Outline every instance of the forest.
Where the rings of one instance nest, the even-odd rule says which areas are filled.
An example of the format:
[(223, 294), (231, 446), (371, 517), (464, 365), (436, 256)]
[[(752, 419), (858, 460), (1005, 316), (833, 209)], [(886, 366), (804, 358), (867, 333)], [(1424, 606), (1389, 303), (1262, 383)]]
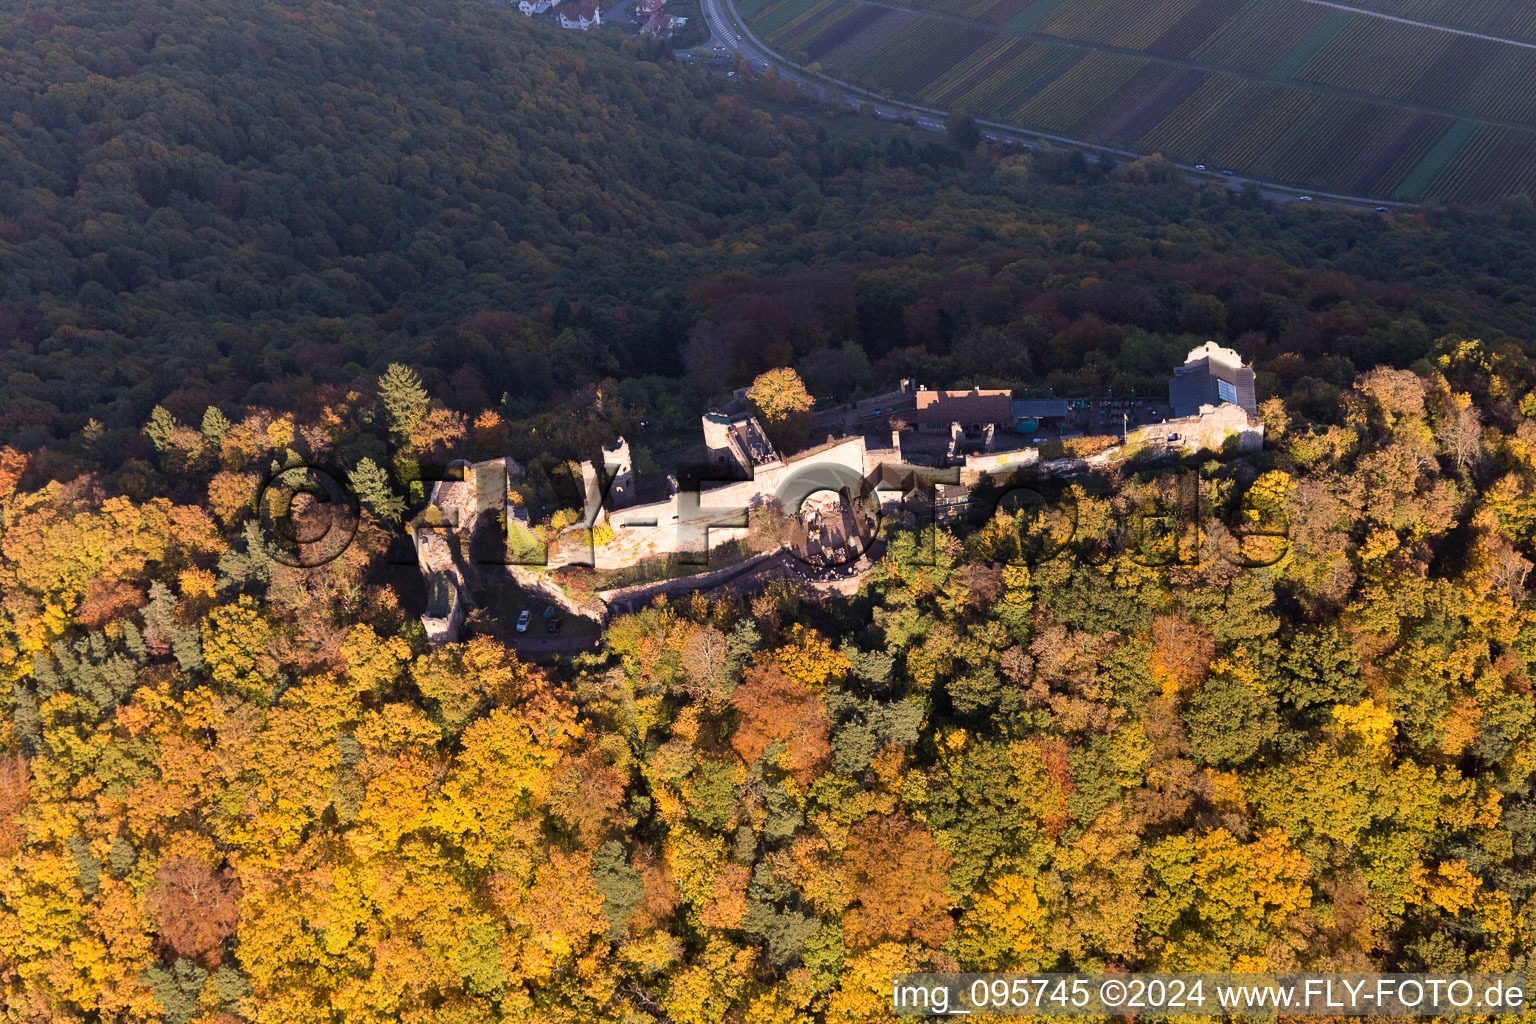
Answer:
[[(757, 1024), (890, 1021), (889, 975), (909, 970), (1527, 970), (1536, 939), (1527, 901), (1536, 885), (1536, 717), (1530, 696), (1536, 615), (1528, 584), (1536, 542), (1536, 373), (1475, 341), (1442, 338), (1421, 372), (1380, 367), (1357, 377), (1328, 421), (1269, 397), (1263, 453), (1170, 466), (1119, 464), (1063, 485), (1076, 527), (1067, 537), (1027, 506), (945, 525), (886, 523), (884, 555), (853, 598), (818, 599), (784, 578), (745, 596), (694, 595), (611, 620), (596, 651), (537, 665), (488, 633), (433, 648), (410, 607), (420, 599), (386, 569), (393, 484), (379, 465), (357, 474), (367, 507), (355, 540), (334, 560), (306, 569), (273, 557), (256, 522), (244, 466), (376, 448), (407, 455), (437, 436), (505, 428), (488, 409), (469, 427), (397, 369), (350, 407), (207, 415), (194, 427), (159, 409), (142, 427), (154, 454), (138, 498), (102, 470), (37, 484), (29, 453), (0, 448), (0, 666), (8, 678), (0, 730), (0, 1002), (5, 1020), (191, 1022), (601, 1021)], [(1126, 541), (1130, 523), (1185, 507), (1176, 560)]]
[[(491, 3), (83, 2), (0, 6), (0, 265), (4, 270), (0, 498), (0, 1021), (136, 1024), (468, 1024), (486, 1021), (837, 1024), (888, 1021), (890, 975), (903, 970), (1529, 970), (1536, 941), (1536, 712), (1531, 701), (1536, 543), (1536, 205), (1430, 206), (1387, 215), (1268, 205), (1257, 196), (1188, 186), (1157, 157), (1109, 168), (1072, 153), (1018, 154), (821, 109), (768, 80), (742, 85), (672, 66), (632, 41), (547, 31)], [(453, 457), (584, 458), (623, 431), (642, 454), (697, 428), (701, 406), (766, 369), (793, 366), (824, 404), (874, 392), (902, 377), (1092, 394), (1155, 393), (1193, 338), (1234, 344), (1257, 368), (1267, 446), (1258, 454), (1106, 468), (1051, 495), (1077, 511), (1069, 544), (1028, 510), (886, 527), (884, 556), (854, 597), (823, 601), (782, 580), (745, 596), (699, 595), (611, 620), (595, 653), (534, 662), (485, 632), (436, 648), (424, 642), (420, 575), (394, 565), (412, 468)], [(362, 498), (361, 526), (338, 558), (306, 569), (273, 557), (259, 526), (260, 479), (295, 462), (340, 466)], [(1172, 565), (1123, 542), (1128, 523), (1170, 507), (1197, 507)]]
[(1536, 207), (1521, 197), (1494, 208), (1431, 205), (1389, 216), (1266, 204), (1252, 196), (1187, 186), (1156, 157), (1110, 170), (1071, 153), (1013, 154), (972, 139), (962, 153), (941, 136), (790, 100), (773, 81), (746, 87), (656, 59), (633, 40), (550, 30), (496, 4), (437, 0), (357, 3), (87, 0), (74, 6), (0, 5), (0, 309), (1, 437), (22, 449), (125, 462), (148, 457), (140, 427), (157, 404), (190, 421), (208, 406), (289, 408), (343, 398), (400, 361), (469, 416), (491, 406), (524, 437), (579, 415), (606, 378), (606, 393), (660, 428), (688, 426), (706, 399), (776, 365), (796, 365), (815, 393), (835, 401), (915, 376), (927, 382), (1049, 387), (1078, 396), (1156, 388), (1190, 337), (1227, 336), (1262, 372), (1269, 390), (1324, 409), (1357, 373), (1382, 362), (1409, 366), (1447, 332), (1482, 338), (1493, 350), (1524, 346), (1536, 311)]

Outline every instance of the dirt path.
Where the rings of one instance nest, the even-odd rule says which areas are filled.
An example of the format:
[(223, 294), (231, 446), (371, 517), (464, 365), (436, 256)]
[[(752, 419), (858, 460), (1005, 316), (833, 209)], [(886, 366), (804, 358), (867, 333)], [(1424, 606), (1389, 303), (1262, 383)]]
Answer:
[(602, 635), (588, 636), (537, 635), (525, 634), (513, 636), (508, 643), (521, 657), (534, 659), (562, 654), (573, 654), (597, 649)]

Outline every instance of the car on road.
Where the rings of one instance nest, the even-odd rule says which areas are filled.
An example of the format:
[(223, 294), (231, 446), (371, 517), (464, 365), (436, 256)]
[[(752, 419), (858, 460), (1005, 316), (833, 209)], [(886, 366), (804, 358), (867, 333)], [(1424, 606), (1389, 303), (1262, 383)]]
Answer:
[(1198, 164), (1193, 168), (1198, 171), (1203, 171), (1207, 170), (1206, 165), (1202, 164)]
[(1384, 206), (1380, 206), (1375, 208), (1374, 212), (1379, 213), (1386, 213), (1390, 212), (1389, 208)]
[(524, 609), (520, 614), (516, 623), (516, 632), (523, 633), (527, 631), (530, 619), (530, 610)]
[(1224, 170), (1221, 172), (1222, 176), (1231, 177), (1235, 176), (1235, 171), (1231, 170)]
[(1298, 197), (1298, 201), (1303, 202), (1312, 202), (1314, 198), (1309, 195), (1303, 195)]

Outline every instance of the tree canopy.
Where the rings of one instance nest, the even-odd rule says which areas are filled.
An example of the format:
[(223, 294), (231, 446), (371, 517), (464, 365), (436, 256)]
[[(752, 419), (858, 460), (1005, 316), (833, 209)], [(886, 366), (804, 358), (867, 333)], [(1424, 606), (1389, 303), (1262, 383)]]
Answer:
[[(429, 647), (416, 616), (418, 582), (388, 575), (392, 508), (365, 507), (353, 546), (313, 569), (272, 558), (249, 504), (212, 509), (231, 458), (314, 460), (317, 445), (380, 454), (359, 471), (385, 490), (414, 445), (367, 395), (356, 406), (229, 417), (206, 434), (173, 422), (145, 473), (152, 489), (193, 494), (186, 501), (108, 493), (106, 473), (30, 486), (29, 454), (0, 450), (0, 671), (0, 1002), (24, 1019), (413, 1021), (451, 1007), (472, 1020), (882, 1020), (890, 972), (909, 970), (1526, 970), (1535, 938), (1521, 909), (1530, 892), (1536, 721), (1530, 706), (1536, 539), (1536, 374), (1493, 364), (1481, 343), (1446, 339), (1425, 374), (1381, 368), (1355, 380), (1331, 421), (1273, 401), (1266, 451), (1200, 464), (1199, 547), (1179, 564), (1148, 565), (1124, 525), (1159, 505), (1169, 468), (1134, 463), (1060, 484), (1078, 527), (1043, 557), (1036, 508), (990, 510), (944, 527), (891, 517), (881, 524), (884, 555), (854, 597), (818, 597), (777, 583), (754, 595), (700, 594), (613, 619), (596, 651), (539, 665), (523, 660), (490, 623), (459, 643)], [(1280, 557), (1255, 567), (1232, 547), (1260, 515), (1285, 521)]]
[[(554, 32), (489, 3), (83, 3), (0, 10), (0, 257), (6, 390), (0, 495), (0, 1012), (15, 1021), (375, 1024), (439, 1021), (839, 1024), (887, 1019), (890, 975), (907, 970), (1529, 970), (1536, 941), (1536, 718), (1529, 699), (1536, 646), (1536, 370), (1529, 353), (1535, 220), (1524, 207), (1375, 214), (1292, 208), (1178, 182), (1154, 159), (1103, 175), (1067, 154), (969, 150), (706, 74), (655, 64), (634, 44)], [(516, 504), (623, 432), (640, 468), (696, 429), (709, 400), (764, 373), (841, 402), (910, 376), (1090, 392), (1158, 387), (1193, 339), (1226, 338), (1257, 364), (1267, 448), (1164, 467), (1133, 460), (1042, 486), (1073, 524), (983, 503), (946, 524), (886, 517), (876, 564), (849, 597), (812, 593), (787, 580), (655, 603), (607, 622), (594, 651), (536, 661), (518, 654), (486, 593), (462, 643), (429, 646), (420, 619), (428, 598), (400, 521), (450, 457), (524, 459)], [(300, 565), (272, 541), (282, 475), (302, 494), (333, 470), (360, 498), (334, 558)], [(1165, 508), (1175, 470), (1199, 490), (1180, 563), (1148, 565), (1125, 526)], [(558, 502), (538, 529), (579, 519)]]
[[(1017, 153), (984, 140), (960, 148), (918, 129), (830, 111), (771, 82), (745, 86), (667, 61), (618, 34), (561, 32), (499, 4), (388, 0), (372, 6), (310, 0), (85, 2), (67, 8), (0, 10), (0, 96), (11, 116), (0, 125), (0, 334), (5, 336), (0, 436), (27, 450), (66, 443), (92, 458), (139, 459), (179, 429), (210, 435), (244, 406), (288, 407), (372, 394), (392, 364), (408, 365), (447, 408), (434, 420), (410, 424), (428, 454), (490, 409), (514, 441), (569, 434), (601, 386), (610, 415), (675, 433), (712, 399), (775, 367), (794, 367), (814, 394), (842, 402), (914, 376), (929, 383), (1054, 388), (1058, 394), (1155, 393), (1190, 343), (1222, 336), (1258, 366), (1264, 389), (1319, 415), (1362, 370), (1423, 359), (1446, 332), (1482, 338), (1497, 359), (1527, 359), (1536, 263), (1536, 220), (1520, 200), (1494, 211), (1434, 207), (1389, 215), (1268, 203), (1221, 188), (1194, 189), (1152, 157), (1108, 172), (1055, 152)], [(158, 405), (166, 411), (148, 437), (138, 431)]]

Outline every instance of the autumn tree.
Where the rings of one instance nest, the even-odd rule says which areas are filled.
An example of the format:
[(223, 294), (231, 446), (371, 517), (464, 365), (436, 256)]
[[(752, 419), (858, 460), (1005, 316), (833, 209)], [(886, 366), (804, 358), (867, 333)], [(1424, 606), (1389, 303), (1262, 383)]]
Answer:
[(1152, 632), (1153, 648), (1151, 662), (1152, 671), (1167, 693), (1178, 693), (1188, 689), (1200, 680), (1216, 653), (1215, 641), (1210, 631), (1182, 616), (1164, 614), (1153, 621)]
[(31, 783), (30, 772), (26, 759), (20, 753), (11, 755), (0, 762), (0, 857), (11, 857), (20, 851), (23, 833), (19, 817), (28, 802)]
[(222, 944), (235, 934), (240, 915), (240, 886), (228, 869), (218, 870), (200, 858), (176, 857), (163, 862), (155, 874), (155, 883), (146, 903), (157, 928), (162, 946), (177, 954), (213, 967), (222, 959)]
[(234, 603), (214, 608), (203, 621), (201, 629), (202, 654), (213, 682), (223, 690), (251, 700), (264, 700), (275, 683), (276, 660), (273, 644), (277, 637), (276, 630), (251, 597), (242, 594)]
[(221, 470), (213, 476), (208, 485), (208, 503), (221, 522), (228, 526), (233, 526), (255, 513), (259, 487), (261, 482), (260, 477), (256, 473)]
[(409, 434), (410, 447), (425, 458), (446, 461), (454, 457), (467, 433), (467, 422), (464, 414), (445, 408), (428, 410), (419, 420)]
[(755, 411), (765, 424), (774, 425), (781, 423), (798, 414), (809, 412), (814, 406), (814, 400), (796, 372), (788, 368), (780, 368), (767, 371), (754, 379), (746, 394)]
[(962, 917), (959, 943), (963, 958), (978, 970), (1038, 970), (1047, 963), (1048, 907), (1043, 904), (1034, 878), (1009, 873), (996, 879), (985, 890), (977, 895), (970, 910)]
[(731, 739), (732, 746), (747, 764), (756, 764), (773, 746), (783, 750), (777, 762), (804, 787), (809, 785), (824, 766), (830, 753), (830, 724), (817, 689), (792, 675), (776, 662), (750, 668), (732, 694), (731, 703), (742, 718)]
[(927, 830), (900, 813), (869, 816), (853, 827), (842, 860), (856, 904), (844, 917), (844, 931), (855, 948), (886, 942), (914, 940), (935, 947), (947, 939), (953, 928), (945, 893), (951, 859)]
[(770, 434), (782, 447), (788, 447), (803, 440), (809, 430), (809, 416), (815, 402), (797, 373), (792, 369), (785, 367), (767, 371), (757, 376), (746, 392), (746, 396), (754, 411)]

